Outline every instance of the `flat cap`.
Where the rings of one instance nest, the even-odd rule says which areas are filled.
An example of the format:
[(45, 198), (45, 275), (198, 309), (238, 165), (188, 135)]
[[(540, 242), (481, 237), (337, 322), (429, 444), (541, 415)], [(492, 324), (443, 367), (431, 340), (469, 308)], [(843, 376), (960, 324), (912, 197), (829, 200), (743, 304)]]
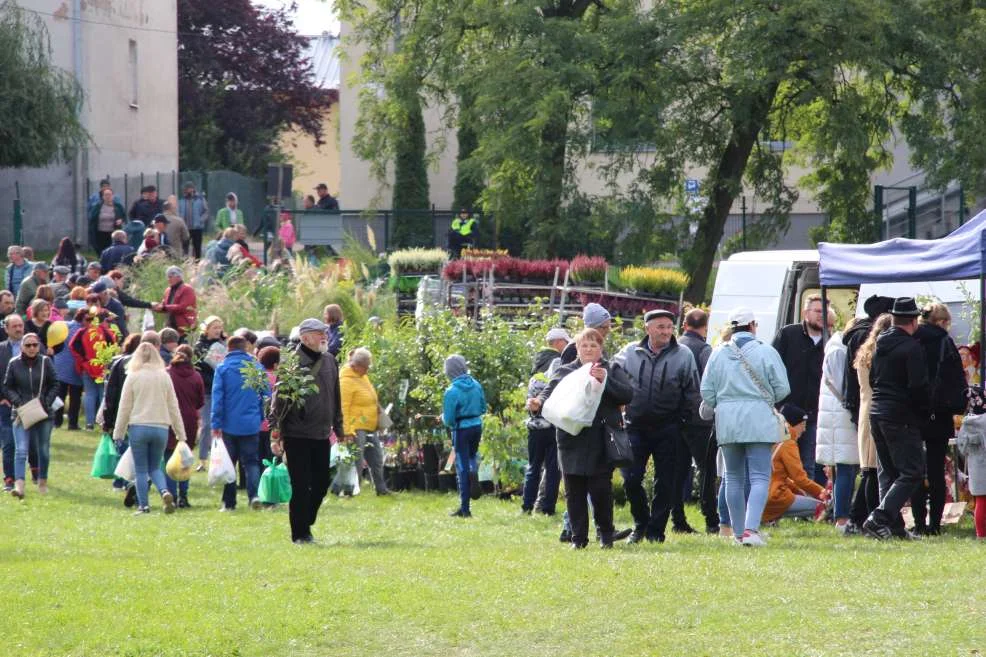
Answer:
[(318, 319), (313, 318), (309, 318), (302, 321), (298, 327), (299, 333), (300, 334), (311, 332), (326, 332), (329, 327)]

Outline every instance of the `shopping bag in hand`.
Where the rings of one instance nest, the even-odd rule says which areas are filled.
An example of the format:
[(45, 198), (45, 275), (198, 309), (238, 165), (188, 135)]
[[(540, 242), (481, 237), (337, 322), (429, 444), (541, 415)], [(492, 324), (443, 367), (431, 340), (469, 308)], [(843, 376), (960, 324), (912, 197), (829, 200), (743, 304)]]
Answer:
[(261, 502), (267, 504), (280, 504), (290, 502), (292, 491), (289, 474), (286, 465), (264, 458), (263, 463), (266, 467), (260, 479), (258, 490), (258, 497)]
[(219, 484), (228, 484), (236, 482), (236, 471), (222, 439), (216, 439), (213, 443), (210, 458), (210, 464), (208, 472), (208, 485), (213, 486)]
[[(169, 478), (175, 481), (187, 481), (191, 478), (193, 471), (193, 465), (184, 465), (182, 454), (178, 448), (176, 448), (167, 462), (165, 470)], [(178, 445), (185, 445), (185, 442), (179, 442)]]
[(182, 467), (186, 467), (191, 468), (195, 466), (197, 462), (197, 458), (191, 449), (185, 441), (179, 441), (177, 446), (176, 451), (180, 456)]
[(92, 462), (91, 476), (94, 478), (107, 479), (115, 479), (114, 471), (121, 460), (111, 436), (107, 433), (103, 433)]
[(593, 364), (587, 363), (577, 370), (573, 371), (560, 381), (542, 407), (541, 415), (553, 425), (571, 435), (575, 435), (592, 424), (600, 403), (606, 380), (599, 382), (589, 374)]
[(120, 459), (114, 471), (114, 476), (129, 481), (134, 481), (136, 478), (135, 466), (132, 448), (128, 447)]

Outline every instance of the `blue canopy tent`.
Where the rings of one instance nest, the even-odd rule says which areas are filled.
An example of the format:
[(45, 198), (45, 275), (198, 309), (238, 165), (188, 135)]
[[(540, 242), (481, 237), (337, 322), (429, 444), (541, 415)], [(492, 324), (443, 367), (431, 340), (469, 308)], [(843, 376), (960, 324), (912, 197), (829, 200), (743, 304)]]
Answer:
[[(873, 244), (845, 244), (819, 243), (819, 271), (823, 301), (823, 312), (827, 312), (827, 287), (852, 287), (865, 283), (944, 281), (973, 278), (980, 278), (980, 302), (986, 301), (986, 210), (947, 236), (936, 240), (920, 240), (896, 238)], [(980, 312), (980, 336), (986, 336), (986, 313)], [(981, 380), (986, 381), (986, 358), (982, 358), (980, 365)], [(823, 322), (823, 338), (827, 338), (826, 331)]]

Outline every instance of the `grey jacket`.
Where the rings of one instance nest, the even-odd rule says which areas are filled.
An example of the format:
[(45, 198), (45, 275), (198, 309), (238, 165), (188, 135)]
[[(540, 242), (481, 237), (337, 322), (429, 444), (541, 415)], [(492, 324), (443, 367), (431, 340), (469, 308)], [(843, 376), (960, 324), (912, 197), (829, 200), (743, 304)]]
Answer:
[(634, 385), (634, 395), (626, 414), (630, 424), (653, 422), (664, 423), (672, 420), (687, 423), (697, 416), (700, 397), (698, 372), (692, 352), (688, 348), (681, 345), (672, 337), (669, 345), (655, 355), (647, 344), (648, 338), (644, 337), (640, 342), (630, 343), (620, 351), (613, 361), (628, 373)]
[[(712, 353), (712, 347), (708, 343), (705, 338), (697, 333), (691, 331), (687, 331), (677, 339), (679, 344), (686, 347), (691, 351), (696, 363), (699, 379), (701, 378), (704, 373), (706, 365)], [(703, 420), (695, 413), (690, 424), (694, 426), (710, 427), (714, 424), (712, 420)]]

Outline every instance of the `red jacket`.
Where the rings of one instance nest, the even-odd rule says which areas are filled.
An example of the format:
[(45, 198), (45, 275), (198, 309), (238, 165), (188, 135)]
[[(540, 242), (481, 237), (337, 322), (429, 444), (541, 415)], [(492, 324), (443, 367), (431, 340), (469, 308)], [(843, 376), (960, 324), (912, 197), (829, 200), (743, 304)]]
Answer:
[(108, 369), (108, 365), (97, 364), (92, 362), (97, 356), (97, 347), (107, 344), (114, 344), (116, 340), (115, 335), (109, 327), (108, 320), (102, 319), (98, 325), (84, 325), (74, 334), (70, 347), (80, 372), (87, 374), (94, 380), (101, 383), (105, 374)]
[(178, 331), (181, 336), (185, 336), (190, 328), (194, 326), (197, 318), (196, 297), (194, 289), (189, 285), (183, 282), (171, 287), (167, 288), (162, 303), (164, 312), (169, 315), (167, 324)]
[[(194, 449), (196, 442), (199, 413), (205, 402), (205, 393), (203, 379), (191, 363), (180, 363), (169, 366), (168, 370), (178, 401), (179, 408), (189, 447)], [(176, 446), (176, 437), (173, 430), (169, 428), (169, 435), (167, 449), (172, 451)]]

